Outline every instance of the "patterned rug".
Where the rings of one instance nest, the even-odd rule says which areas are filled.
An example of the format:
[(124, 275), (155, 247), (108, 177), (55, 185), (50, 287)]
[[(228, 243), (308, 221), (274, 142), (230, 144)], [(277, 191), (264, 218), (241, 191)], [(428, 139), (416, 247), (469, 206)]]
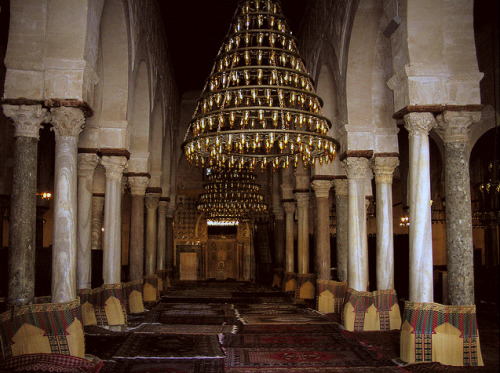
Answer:
[(435, 362), (430, 363), (420, 363), (408, 365), (402, 367), (403, 372), (434, 372), (451, 373), (458, 372), (456, 373), (477, 372), (498, 372), (498, 367), (490, 367), (486, 366), (480, 367), (460, 367), (445, 365)]
[(335, 324), (301, 324), (289, 325), (285, 324), (263, 325), (243, 325), (240, 330), (240, 333), (254, 333), (258, 334), (277, 333), (306, 333), (310, 334), (321, 333), (326, 333), (333, 332), (338, 330), (339, 326)]
[(103, 362), (96, 362), (73, 356), (54, 354), (41, 354), (28, 354), (6, 359), (0, 359), (0, 372), (43, 372), (66, 373), (81, 373), (85, 372), (90, 373), (95, 373), (100, 372)]
[(342, 349), (342, 344), (345, 343), (345, 338), (339, 333), (324, 333), (320, 334), (316, 333), (288, 333), (278, 334), (275, 333), (271, 334), (241, 334), (225, 335), (223, 338), (223, 346), (232, 348), (237, 347), (244, 347), (249, 348), (260, 347), (279, 348), (307, 346), (315, 346), (319, 347), (324, 346), (331, 346), (333, 350), (337, 348)]
[(135, 331), (137, 333), (167, 334), (203, 334), (208, 335), (215, 334), (215, 335), (223, 333), (233, 333), (236, 331), (236, 327), (233, 325), (192, 325), (176, 324), (172, 325), (160, 324), (144, 324)]
[(382, 331), (352, 332), (345, 330), (341, 331), (345, 336), (354, 340), (361, 344), (364, 347), (382, 354), (385, 358), (392, 359), (398, 359), (400, 355), (400, 330)]
[(212, 335), (181, 335), (163, 334), (159, 335), (141, 333), (143, 334), (131, 334), (116, 352), (113, 358), (138, 358), (138, 357), (163, 359), (168, 358), (211, 358), (224, 356), (220, 347), (219, 342), (217, 337)]
[(302, 315), (296, 314), (287, 314), (283, 315), (241, 315), (237, 318), (245, 325), (250, 324), (317, 324), (332, 323), (331, 320), (325, 317), (320, 314)]
[(215, 359), (173, 359), (169, 360), (147, 359), (125, 359), (114, 362), (106, 362), (99, 373), (152, 373), (156, 372), (185, 373), (218, 373), (224, 371), (223, 363), (223, 359), (217, 358)]
[(318, 312), (312, 309), (306, 308), (301, 308), (290, 306), (289, 307), (273, 308), (272, 307), (249, 309), (244, 310), (239, 307), (236, 307), (236, 311), (242, 316), (258, 315), (260, 316), (275, 315), (289, 315), (293, 314), (300, 315), (309, 315), (322, 316)]
[(128, 334), (121, 334), (117, 335), (85, 335), (85, 353), (88, 354), (94, 355), (103, 360), (108, 360), (112, 358), (120, 347), (125, 341), (128, 337)]
[(277, 373), (281, 372), (286, 373), (302, 373), (306, 372), (323, 373), (381, 373), (392, 372), (399, 373), (403, 372), (398, 366), (385, 366), (383, 367), (320, 367), (322, 368), (314, 367), (298, 367), (300, 368), (289, 367), (256, 368), (242, 367), (226, 367), (224, 372), (229, 373)]
[(171, 315), (160, 313), (157, 318), (157, 322), (164, 324), (185, 324), (208, 325), (234, 325), (238, 322), (235, 317), (227, 316), (193, 316), (175, 315)]

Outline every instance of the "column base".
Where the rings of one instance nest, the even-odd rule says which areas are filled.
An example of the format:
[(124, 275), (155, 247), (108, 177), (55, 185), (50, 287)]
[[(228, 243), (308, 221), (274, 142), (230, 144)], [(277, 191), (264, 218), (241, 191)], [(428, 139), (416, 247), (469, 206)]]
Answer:
[(142, 288), (142, 280), (135, 280), (123, 284), (123, 288), (125, 295), (127, 299), (127, 313), (135, 314), (136, 313), (140, 313), (144, 312), (144, 308)]
[(476, 317), (476, 305), (457, 305), (447, 306), (435, 303), (422, 303), (406, 301), (405, 306), (400, 341), (400, 355), (402, 360), (409, 363), (422, 362), (438, 362), (445, 365), (462, 366), (484, 366), (481, 352)]
[(146, 302), (156, 302), (160, 300), (159, 284), (159, 280), (158, 276), (154, 275), (144, 276), (143, 289), (143, 301)]
[(347, 288), (347, 282), (341, 282), (329, 280), (316, 280), (316, 307), (319, 312), (330, 313), (336, 313), (340, 314), (343, 309), (345, 295)]
[(275, 268), (274, 271), (273, 281), (272, 286), (273, 287), (281, 288), (282, 286), (284, 274), (284, 269), (282, 268)]
[(296, 287), (296, 278), (297, 274), (293, 272), (284, 272), (283, 284), (283, 291), (288, 292), (293, 292), (294, 294)]
[(297, 274), (297, 281), (295, 291), (295, 300), (315, 299), (315, 290), (316, 274)]

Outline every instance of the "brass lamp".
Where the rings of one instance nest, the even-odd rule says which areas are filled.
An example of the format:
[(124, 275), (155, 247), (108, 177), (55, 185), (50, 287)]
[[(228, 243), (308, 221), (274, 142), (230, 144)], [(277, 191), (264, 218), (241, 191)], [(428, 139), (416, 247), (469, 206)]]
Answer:
[(274, 170), (292, 165), (296, 167), (300, 160), (306, 165), (333, 161), (339, 145), (337, 141), (328, 135), (332, 123), (323, 115), (321, 99), (316, 95), (312, 81), (297, 48), (297, 43), (289, 28), (278, 1), (274, 0), (248, 0), (240, 2), (234, 16), (228, 33), (216, 58), (212, 71), (207, 80), (183, 142), (184, 153), (190, 163), (202, 167), (254, 170), (258, 168), (265, 169), (270, 164)]

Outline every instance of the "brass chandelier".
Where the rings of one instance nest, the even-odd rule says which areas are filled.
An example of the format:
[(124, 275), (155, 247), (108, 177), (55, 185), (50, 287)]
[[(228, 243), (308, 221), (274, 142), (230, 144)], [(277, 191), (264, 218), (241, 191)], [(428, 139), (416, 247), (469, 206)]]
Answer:
[(306, 165), (334, 161), (339, 142), (327, 135), (332, 124), (323, 114), (321, 100), (316, 94), (312, 82), (297, 48), (297, 42), (290, 30), (277, 0), (246, 0), (239, 3), (229, 30), (216, 58), (212, 71), (206, 82), (183, 142), (183, 147), (187, 160), (196, 166), (217, 168), (254, 170), (258, 168), (265, 169), (270, 164), (274, 170), (292, 165), (296, 167), (300, 160)]
[(197, 207), (199, 212), (203, 212), (208, 219), (212, 220), (237, 220), (250, 217), (253, 214), (267, 211), (267, 205), (264, 200), (264, 196), (260, 189), (260, 186), (255, 182), (256, 176), (248, 171), (226, 171), (224, 172), (214, 172), (209, 175), (209, 182), (204, 185), (205, 192), (200, 195), (200, 199)]

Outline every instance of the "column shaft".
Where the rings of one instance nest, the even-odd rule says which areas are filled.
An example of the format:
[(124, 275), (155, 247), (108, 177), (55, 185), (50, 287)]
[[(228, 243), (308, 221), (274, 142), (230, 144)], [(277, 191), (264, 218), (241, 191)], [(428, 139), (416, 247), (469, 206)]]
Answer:
[(348, 183), (347, 179), (334, 179), (335, 191), (336, 217), (336, 242), (337, 264), (337, 276), (339, 281), (347, 281), (348, 244)]
[(104, 194), (102, 195), (93, 195), (92, 200), (92, 217), (91, 240), (91, 250), (102, 250), (102, 234), (103, 220), (104, 198)]
[(332, 181), (328, 180), (314, 180), (312, 183), (315, 193), (317, 202), (317, 224), (316, 247), (316, 257), (317, 279), (322, 280), (331, 280), (331, 261), (330, 244), (329, 221), (329, 214), (330, 210), (329, 201), (329, 191), (332, 185)]
[(158, 211), (158, 225), (157, 258), (157, 270), (164, 270), (166, 267), (166, 215), (168, 206), (168, 202), (163, 200), (159, 202)]
[(298, 269), (298, 274), (305, 274), (309, 273), (309, 226), (308, 221), (309, 195), (308, 191), (307, 193), (302, 192), (300, 193), (296, 193), (295, 195), (297, 202), (297, 209), (298, 221), (297, 225), (298, 229), (297, 233), (298, 235), (298, 255), (297, 259)]
[(131, 192), (131, 216), (130, 243), (129, 276), (130, 280), (137, 280), (143, 278), (144, 272), (144, 243), (145, 239), (144, 232), (144, 217), (145, 195), (146, 189), (149, 182), (149, 177), (145, 176), (129, 176), (128, 181)]
[(285, 226), (286, 230), (285, 249), (285, 272), (294, 272), (295, 263), (294, 260), (294, 222), (295, 202), (288, 201), (283, 203), (285, 210)]
[(157, 237), (156, 214), (160, 195), (156, 193), (146, 193), (146, 209), (147, 213), (146, 222), (146, 239), (145, 262), (145, 274), (149, 276), (155, 274), (156, 266), (156, 259)]
[(174, 267), (174, 236), (173, 227), (174, 217), (173, 219), (174, 214), (174, 210), (172, 207), (171, 203), (167, 212), (166, 225), (166, 270), (172, 271)]

